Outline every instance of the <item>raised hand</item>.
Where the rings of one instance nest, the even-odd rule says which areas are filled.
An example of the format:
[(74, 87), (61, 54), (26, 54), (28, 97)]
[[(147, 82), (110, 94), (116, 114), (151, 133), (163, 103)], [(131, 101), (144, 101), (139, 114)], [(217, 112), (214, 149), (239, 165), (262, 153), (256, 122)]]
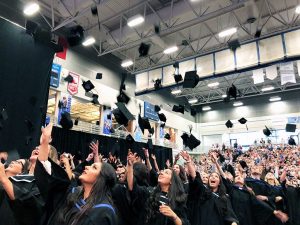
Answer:
[(170, 163), (170, 160), (168, 159), (167, 158), (166, 165), (169, 169), (171, 165)]
[(92, 153), (90, 153), (86, 159), (86, 161), (89, 161), (93, 159), (94, 158), (94, 154)]
[(286, 223), (289, 219), (288, 215), (285, 213), (279, 210), (275, 210), (274, 213), (275, 216), (280, 220), (281, 220), (282, 223)]
[(132, 166), (136, 160), (137, 154), (138, 153), (134, 153), (134, 154), (131, 152), (129, 152), (127, 156), (127, 164), (128, 166)]
[(177, 216), (173, 210), (167, 205), (161, 205), (159, 208), (160, 213), (163, 214), (163, 215), (173, 219), (174, 220), (176, 220)]
[(191, 161), (191, 157), (186, 151), (182, 151), (179, 153), (185, 161)]
[(42, 135), (41, 133), (40, 144), (42, 145), (46, 145), (46, 144), (48, 145), (51, 141), (51, 136), (53, 125), (53, 123), (49, 123), (46, 127), (42, 127), (41, 129)]
[(153, 154), (151, 154), (151, 158), (154, 160), (156, 160), (156, 156)]
[(94, 154), (94, 155), (98, 155), (99, 147), (99, 141), (97, 140), (95, 144), (95, 142), (91, 142), (89, 146), (89, 147), (92, 151)]
[(144, 152), (145, 157), (148, 158), (149, 158), (149, 153), (148, 149), (144, 148), (142, 148)]

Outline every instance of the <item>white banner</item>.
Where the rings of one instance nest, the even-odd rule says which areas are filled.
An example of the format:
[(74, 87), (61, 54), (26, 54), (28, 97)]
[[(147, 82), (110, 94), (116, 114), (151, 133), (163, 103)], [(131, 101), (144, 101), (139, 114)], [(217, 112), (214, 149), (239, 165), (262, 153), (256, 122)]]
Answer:
[(264, 81), (264, 74), (263, 69), (258, 69), (253, 71), (253, 76), (254, 84), (256, 84), (263, 83)]
[(300, 61), (298, 60), (297, 62), (298, 74), (300, 77)]
[(266, 68), (266, 77), (271, 80), (273, 80), (278, 76), (277, 65), (272, 65), (274, 66), (270, 66)]
[(293, 62), (287, 62), (289, 63), (284, 63), (280, 64), (281, 83), (281, 85), (285, 85), (287, 83), (296, 83), (295, 75), (294, 71), (294, 67)]

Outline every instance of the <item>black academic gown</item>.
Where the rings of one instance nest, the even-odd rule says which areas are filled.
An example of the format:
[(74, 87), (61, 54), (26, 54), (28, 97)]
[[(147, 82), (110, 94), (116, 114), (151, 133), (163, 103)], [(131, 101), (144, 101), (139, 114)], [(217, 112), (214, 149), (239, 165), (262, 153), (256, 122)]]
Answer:
[[(154, 189), (149, 189), (149, 187), (144, 186), (140, 186), (134, 182), (134, 186), (132, 191), (131, 192), (131, 196), (133, 199), (137, 199), (137, 201), (134, 201), (133, 205), (136, 209), (140, 209), (140, 215), (139, 213), (138, 223), (134, 225), (174, 225), (174, 223), (172, 219), (167, 217), (160, 213), (159, 212), (157, 208), (157, 212), (146, 224), (146, 212), (147, 202)], [(183, 204), (177, 204), (173, 210), (176, 214), (181, 220), (182, 221), (182, 225), (190, 225), (189, 221), (187, 217), (187, 211), (186, 206), (183, 202)], [(162, 196), (167, 194), (162, 192)]]
[(13, 185), (15, 200), (10, 200), (2, 186), (0, 186), (0, 225), (39, 225), (42, 215), (44, 211), (44, 203), (35, 182), (34, 176), (30, 175), (17, 175), (9, 178)]
[(233, 209), (239, 221), (240, 225), (251, 225), (266, 224), (270, 217), (273, 216), (273, 209), (267, 204), (261, 201), (257, 200), (258, 199), (245, 188), (246, 187), (241, 188), (234, 185), (229, 181), (223, 178), (223, 182), (226, 187), (228, 195), (229, 194)]
[(287, 204), (287, 208), (289, 219), (288, 224), (293, 225), (300, 225), (300, 187), (294, 188), (295, 187), (286, 186), (286, 182), (284, 181), (282, 184), (284, 195), (285, 200)]
[(199, 173), (196, 173), (196, 177), (194, 180), (190, 179), (189, 183), (189, 187), (188, 204), (187, 204), (189, 211), (189, 220), (192, 225), (221, 225), (230, 224), (233, 222), (239, 223), (237, 218), (233, 211), (229, 198), (225, 196), (221, 199), (221, 197), (217, 194), (212, 192), (204, 185), (202, 181)]
[[(47, 216), (44, 221), (44, 224), (51, 225), (71, 225), (72, 219), (81, 209), (86, 203), (83, 199), (79, 198), (72, 208), (65, 212), (64, 213), (65, 223), (59, 221), (59, 212), (64, 209), (66, 205), (68, 200), (73, 197), (79, 195), (80, 188), (70, 187), (70, 181), (64, 169), (59, 166), (50, 160), (51, 164), (51, 168), (52, 174), (50, 175), (48, 174), (41, 163), (42, 162), (37, 161), (35, 171), (35, 175), (37, 182), (39, 188), (45, 199), (47, 210)], [(107, 225), (117, 225), (117, 217), (115, 209), (109, 204), (107, 200), (104, 200), (94, 205), (84, 216), (76, 225), (92, 225), (96, 224)]]

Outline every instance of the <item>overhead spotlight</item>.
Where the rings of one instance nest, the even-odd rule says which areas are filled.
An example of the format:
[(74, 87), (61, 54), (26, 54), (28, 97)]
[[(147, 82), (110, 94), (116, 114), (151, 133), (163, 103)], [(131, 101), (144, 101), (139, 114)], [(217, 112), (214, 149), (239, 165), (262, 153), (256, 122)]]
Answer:
[(261, 89), (262, 92), (270, 91), (276, 89), (272, 86), (268, 86)]
[(198, 99), (194, 98), (187, 101), (191, 104), (193, 104), (198, 102)]
[(189, 44), (187, 40), (182, 40), (182, 41), (181, 45), (186, 46), (190, 45)]
[(236, 86), (232, 84), (232, 85), (228, 90), (228, 94), (226, 95), (230, 94), (229, 95), (236, 99), (237, 97), (237, 90)]
[(214, 82), (209, 84), (208, 83), (208, 87), (212, 88), (215, 87), (219, 86), (219, 82)]
[(82, 43), (83, 46), (89, 46), (95, 43), (95, 38), (91, 36), (89, 37), (87, 37)]
[(222, 98), (226, 98), (227, 96), (227, 94), (223, 94), (222, 97)]
[(26, 5), (23, 11), (23, 13), (27, 16), (31, 16), (38, 12), (40, 8), (38, 4), (35, 2), (30, 2), (30, 3)]
[(144, 22), (144, 17), (141, 15), (139, 14), (132, 17), (130, 17), (127, 21), (127, 25), (130, 27), (134, 27), (138, 25), (139, 25)]
[(147, 56), (150, 48), (150, 44), (146, 44), (142, 42), (139, 47), (138, 52), (139, 50), (139, 57), (142, 57)]
[(69, 36), (68, 34), (67, 40), (69, 44), (69, 46), (73, 47), (81, 44), (84, 39), (84, 30), (82, 26), (78, 25), (76, 26), (71, 28), (70, 31)]
[(161, 88), (161, 79), (156, 79), (154, 82), (154, 88), (157, 89)]
[(174, 89), (176, 90), (172, 90), (171, 93), (172, 94), (176, 95), (174, 94), (178, 94), (182, 93), (181, 89)]
[(182, 75), (180, 74), (175, 74), (174, 77), (175, 82), (178, 83), (183, 80)]
[(95, 88), (95, 87), (90, 80), (86, 81), (83, 81), (82, 86), (86, 92), (88, 92)]
[(237, 32), (237, 28), (233, 27), (234, 28), (230, 28), (222, 31), (218, 34), (220, 38), (221, 38), (235, 34)]
[(102, 73), (97, 73), (96, 75), (96, 79), (102, 79)]
[(236, 49), (241, 47), (240, 43), (238, 39), (234, 39), (236, 40), (229, 41), (228, 44), (229, 49), (234, 52), (235, 50), (236, 52)]
[(259, 38), (261, 36), (261, 32), (263, 32), (259, 29), (260, 30), (257, 30), (254, 36), (255, 38)]
[(91, 7), (91, 12), (93, 16), (99, 15), (98, 14), (97, 5), (95, 5)]
[(163, 51), (164, 54), (171, 54), (177, 51), (178, 49), (178, 47), (176, 46), (172, 46), (168, 48)]
[(131, 60), (126, 60), (122, 62), (121, 65), (121, 66), (125, 68), (125, 67), (129, 67), (129, 66), (133, 65), (133, 61)]
[(91, 103), (93, 103), (95, 105), (99, 105), (100, 104), (98, 100), (98, 96), (99, 97), (97, 94), (93, 94)]

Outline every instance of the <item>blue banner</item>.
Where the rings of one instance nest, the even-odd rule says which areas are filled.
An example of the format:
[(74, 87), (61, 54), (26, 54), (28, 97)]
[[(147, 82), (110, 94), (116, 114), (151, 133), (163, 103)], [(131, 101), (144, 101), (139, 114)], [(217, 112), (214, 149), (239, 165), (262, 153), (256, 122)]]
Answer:
[(151, 120), (158, 121), (159, 119), (157, 112), (155, 112), (154, 107), (154, 105), (153, 105), (148, 102), (144, 102), (144, 117), (151, 119)]
[(60, 100), (59, 99), (58, 108), (58, 124), (60, 124), (61, 114), (64, 112), (68, 112), (69, 114), (71, 110), (71, 106), (72, 96), (67, 94), (62, 94), (62, 96)]
[(53, 63), (52, 66), (50, 81), (50, 86), (57, 88), (59, 87), (60, 76), (61, 70), (61, 65)]
[(103, 134), (111, 134), (112, 121), (111, 118), (112, 114), (111, 110), (104, 110), (103, 113)]

